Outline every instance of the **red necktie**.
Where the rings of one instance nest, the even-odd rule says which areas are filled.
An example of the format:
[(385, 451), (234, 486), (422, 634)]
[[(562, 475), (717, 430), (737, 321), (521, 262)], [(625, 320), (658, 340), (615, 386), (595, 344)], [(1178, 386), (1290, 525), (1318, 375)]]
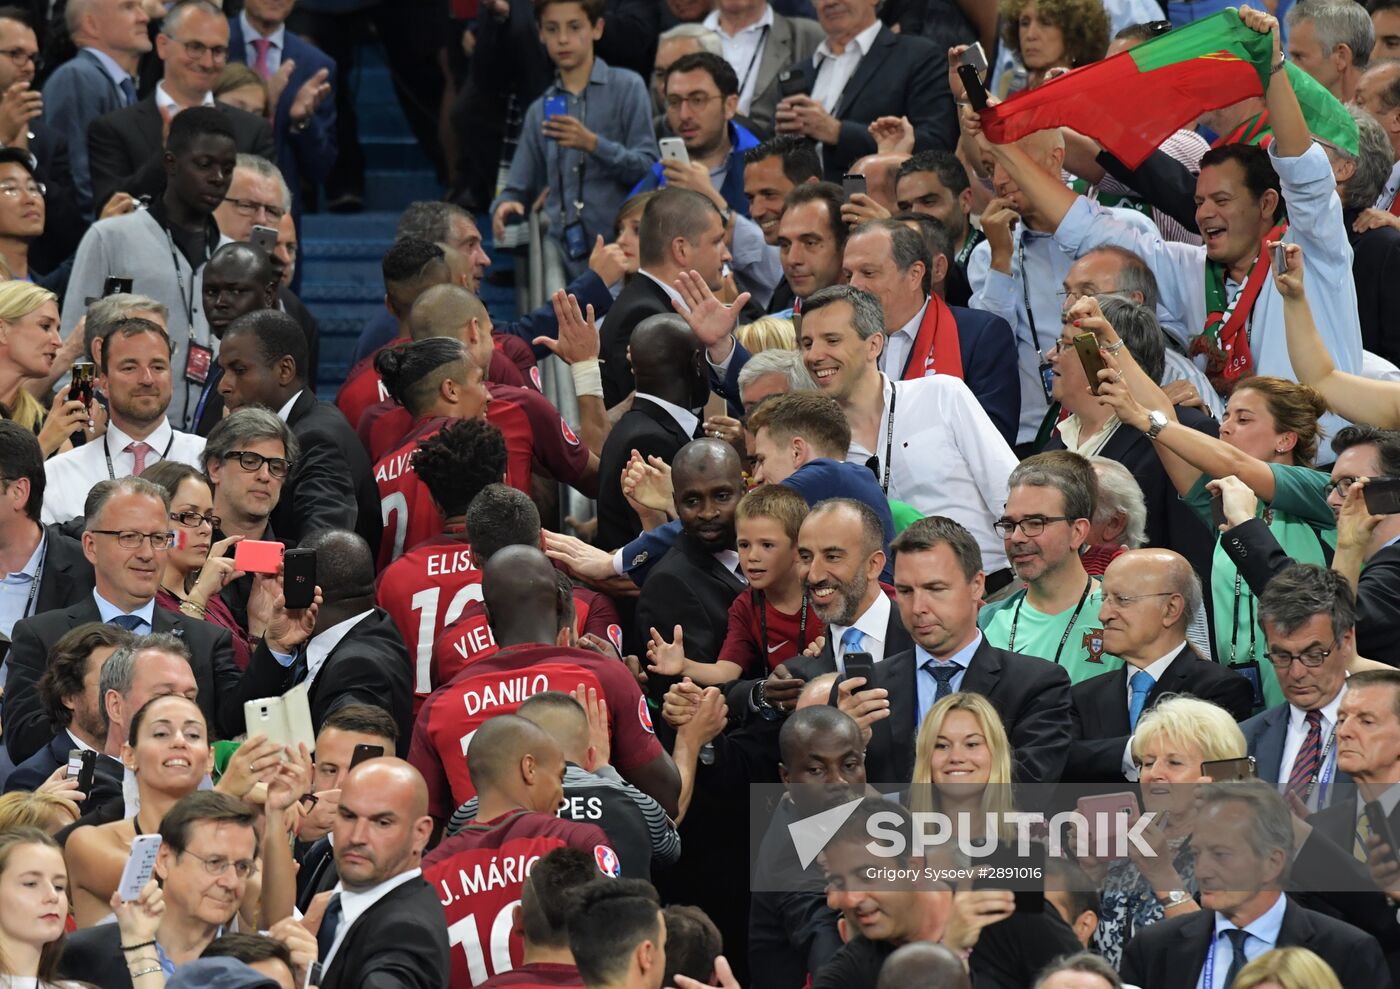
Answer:
[(1297, 795), (1300, 801), (1306, 803), (1309, 786), (1318, 774), (1321, 758), (1321, 711), (1310, 711), (1306, 713), (1307, 734), (1295, 758), (1285, 793)]
[(267, 79), (272, 75), (268, 60), (268, 53), (272, 43), (268, 38), (257, 38), (252, 40), (252, 44), (255, 48), (256, 58), (253, 68), (262, 78)]
[(129, 444), (125, 449), (133, 455), (134, 461), (133, 476), (140, 476), (146, 465), (146, 458), (148, 453), (152, 450), (151, 446), (143, 442), (134, 442)]

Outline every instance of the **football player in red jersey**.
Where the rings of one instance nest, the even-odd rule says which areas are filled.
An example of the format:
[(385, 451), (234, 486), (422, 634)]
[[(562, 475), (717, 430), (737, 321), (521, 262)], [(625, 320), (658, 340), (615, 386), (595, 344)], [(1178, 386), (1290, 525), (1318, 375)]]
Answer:
[(480, 418), (490, 400), (482, 384), (481, 371), (458, 342), (442, 339), (418, 341), (400, 349), (381, 351), (375, 359), (392, 394), (414, 415), (414, 425), (397, 449), (375, 463), (374, 476), (380, 495), (385, 532), (381, 542), (377, 568), (381, 571), (407, 549), (442, 533), (444, 521), (425, 486), (418, 479), (411, 465), (419, 440), (430, 437), (454, 419)]
[(574, 962), (568, 939), (568, 919), (572, 905), (570, 892), (600, 877), (594, 854), (576, 848), (560, 847), (550, 852), (534, 864), (522, 888), (520, 901), (515, 910), (515, 932), (523, 940), (523, 963), (510, 971), (496, 975), (483, 984), (482, 989), (582, 989), (583, 985)]
[(445, 912), (452, 953), (451, 989), (470, 989), (490, 977), (515, 968), (523, 961), (523, 945), (515, 919), (521, 892), (533, 863), (556, 848), (573, 847), (592, 855), (598, 870), (616, 878), (618, 859), (601, 827), (559, 818), (555, 814), (563, 799), (564, 754), (554, 740), (536, 724), (513, 714), (500, 714), (486, 720), (475, 733), (466, 751), (466, 767), (476, 785), (481, 807), (477, 820), (439, 845), (423, 859), (424, 878), (436, 889)]
[[(657, 892), (645, 880), (620, 879), (612, 881), (597, 880), (575, 893), (576, 906), (569, 922), (571, 950), (586, 989), (662, 989), (666, 967), (667, 928)], [(677, 975), (677, 982), (681, 989), (691, 989), (695, 984), (685, 977)], [(732, 979), (724, 985), (727, 989), (737, 989), (737, 984)]]
[[(478, 567), (502, 548), (514, 545), (541, 546), (542, 534), (538, 509), (526, 494), (500, 484), (493, 484), (483, 489), (466, 509), (466, 529), (472, 557)], [(430, 677), (433, 688), (452, 680), (467, 664), (495, 653), (498, 649), (477, 592), (466, 604), (459, 617), (442, 629), (432, 647)], [(581, 585), (573, 585), (572, 592), (574, 611), (573, 627), (580, 638), (602, 643), (621, 656), (622, 632), (617, 608), (607, 596)], [(473, 577), (474, 583), (480, 584), (479, 570)]]
[(561, 591), (558, 574), (539, 548), (512, 545), (497, 552), (484, 566), (482, 588), (488, 619), (500, 651), (467, 667), (452, 681), (435, 691), (423, 705), (414, 726), (409, 758), (429, 782), (430, 812), (440, 823), (475, 791), (462, 759), (475, 731), (496, 714), (513, 713), (527, 696), (553, 689), (569, 694), (582, 684), (596, 688), (607, 703), (613, 762), (622, 776), (674, 814), (680, 780), (673, 762), (656, 739), (647, 705), (633, 676), (619, 660), (575, 646), (568, 596)]
[(430, 665), (436, 635), (459, 616), (468, 602), (481, 599), (480, 576), (467, 541), (465, 516), (468, 505), (481, 489), (504, 476), (506, 453), (503, 437), (495, 427), (476, 418), (450, 421), (439, 432), (420, 442), (410, 461), (420, 484), (425, 485), (444, 522), (439, 533), (421, 542), (382, 571), (376, 582), (377, 601), (396, 623), (415, 664), (415, 713), (431, 690)]

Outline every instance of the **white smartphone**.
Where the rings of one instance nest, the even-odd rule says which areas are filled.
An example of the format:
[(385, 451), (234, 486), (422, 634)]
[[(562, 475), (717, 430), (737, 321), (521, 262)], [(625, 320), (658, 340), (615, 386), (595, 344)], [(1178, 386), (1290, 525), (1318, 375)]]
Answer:
[(309, 752), (315, 749), (315, 734), (309, 709), (309, 703), (306, 685), (302, 682), (280, 697), (264, 698), (245, 702), (245, 722), (247, 734), (252, 736), (261, 734), (295, 752), (299, 744), (305, 744)]
[(659, 147), (663, 162), (669, 160), (688, 165), (690, 161), (683, 139), (675, 137), (659, 138)]
[(140, 834), (133, 839), (130, 855), (124, 866), (118, 887), (118, 893), (124, 902), (137, 900), (152, 876), (158, 852), (163, 842), (159, 834)]

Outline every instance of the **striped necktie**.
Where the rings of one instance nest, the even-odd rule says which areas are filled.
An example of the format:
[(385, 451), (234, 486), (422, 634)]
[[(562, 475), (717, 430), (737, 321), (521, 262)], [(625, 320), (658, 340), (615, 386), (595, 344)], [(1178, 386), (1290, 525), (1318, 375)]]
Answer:
[(1309, 787), (1315, 779), (1320, 768), (1321, 754), (1321, 712), (1314, 710), (1306, 713), (1307, 733), (1294, 761), (1285, 792), (1296, 796), (1306, 804)]

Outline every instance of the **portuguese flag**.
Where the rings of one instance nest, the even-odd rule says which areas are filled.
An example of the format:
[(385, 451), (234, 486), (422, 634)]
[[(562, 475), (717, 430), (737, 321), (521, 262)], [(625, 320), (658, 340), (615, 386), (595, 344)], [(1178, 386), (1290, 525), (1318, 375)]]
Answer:
[(1272, 50), (1271, 38), (1245, 26), (1234, 8), (1227, 9), (1058, 78), (1033, 90), (1024, 91), (980, 113), (984, 131), (992, 142), (1007, 143), (1048, 127), (1067, 126), (1091, 138), (1130, 167), (1136, 168), (1172, 133), (1195, 120), (1203, 111), (1220, 108), (1264, 93)]

